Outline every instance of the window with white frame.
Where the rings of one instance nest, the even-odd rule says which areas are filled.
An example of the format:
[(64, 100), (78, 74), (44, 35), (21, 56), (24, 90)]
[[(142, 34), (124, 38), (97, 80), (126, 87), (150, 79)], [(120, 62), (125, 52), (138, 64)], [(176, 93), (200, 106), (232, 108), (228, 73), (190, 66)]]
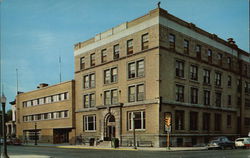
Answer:
[(149, 37), (148, 33), (144, 34), (143, 34), (141, 39), (142, 41), (141, 40), (142, 46), (142, 50), (148, 49), (149, 47)]
[(119, 59), (119, 44), (118, 44), (114, 46), (113, 51), (113, 59)]
[(217, 86), (221, 86), (222, 74), (218, 72), (215, 72), (215, 85)]
[(128, 87), (128, 102), (143, 101), (145, 96), (144, 91), (144, 84), (139, 84), (135, 85), (132, 85)]
[(176, 76), (179, 77), (183, 78), (184, 76), (184, 62), (182, 61), (176, 60), (175, 64), (176, 72)]
[(204, 69), (203, 74), (203, 80), (204, 84), (210, 84), (210, 70)]
[(190, 68), (190, 79), (192, 80), (196, 80), (197, 82), (198, 78), (198, 66), (194, 65), (191, 65)]
[(145, 111), (132, 111), (134, 112), (129, 112), (128, 115), (128, 130), (133, 130), (134, 127), (135, 129), (136, 130), (144, 130), (146, 128), (145, 117)]
[(87, 116), (83, 116), (84, 122), (83, 120), (84, 124), (84, 131), (95, 131), (96, 129), (96, 115), (89, 115)]
[(143, 59), (141, 60), (140, 60), (133, 62), (128, 63), (128, 77), (129, 79), (139, 77), (143, 77), (144, 75), (144, 70), (145, 72), (144, 67), (144, 59)]

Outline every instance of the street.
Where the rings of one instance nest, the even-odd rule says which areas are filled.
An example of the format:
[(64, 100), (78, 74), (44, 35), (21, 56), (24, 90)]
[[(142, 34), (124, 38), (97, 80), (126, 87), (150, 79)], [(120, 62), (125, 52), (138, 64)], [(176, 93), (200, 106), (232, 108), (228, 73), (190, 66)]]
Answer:
[(222, 158), (250, 158), (250, 149), (223, 150), (214, 150), (194, 151), (177, 151), (173, 152), (155, 151), (130, 151), (112, 150), (108, 150), (76, 149), (70, 149), (42, 147), (15, 146), (8, 146), (8, 155), (12, 158), (37, 158), (43, 158), (47, 157), (52, 158), (167, 158)]

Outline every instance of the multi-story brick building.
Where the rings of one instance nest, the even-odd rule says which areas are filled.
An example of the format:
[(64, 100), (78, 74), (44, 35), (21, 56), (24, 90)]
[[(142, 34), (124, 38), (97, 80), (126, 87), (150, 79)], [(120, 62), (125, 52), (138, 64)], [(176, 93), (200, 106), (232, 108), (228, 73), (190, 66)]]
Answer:
[[(34, 136), (37, 134), (38, 138), (38, 142), (53, 143), (74, 143), (75, 129), (75, 108), (75, 101), (74, 97), (75, 87), (74, 80), (50, 86), (47, 84), (40, 84), (37, 88), (39, 89), (32, 91), (18, 94), (15, 101), (17, 109), (16, 110), (16, 121), (17, 137), (29, 142), (34, 141), (36, 137)], [(37, 131), (35, 135), (35, 130)]]
[[(75, 92), (76, 100), (76, 136), (82, 135), (86, 138), (94, 138), (102, 140), (109, 140), (113, 137), (119, 138), (121, 143), (125, 144), (133, 139), (133, 126), (136, 130), (136, 138), (138, 142), (145, 141), (152, 141), (154, 146), (164, 146), (166, 142), (166, 133), (164, 123), (164, 116), (171, 114), (172, 122), (171, 142), (173, 146), (193, 145), (207, 142), (211, 137), (222, 136), (234, 137), (247, 134), (250, 129), (250, 98), (249, 94), (250, 72), (249, 54), (238, 48), (232, 38), (226, 41), (213, 34), (207, 32), (190, 23), (184, 21), (170, 14), (165, 10), (157, 8), (147, 14), (132, 21), (124, 23), (105, 32), (98, 34), (93, 38), (75, 45), (75, 83), (77, 87)], [(134, 115), (134, 126), (132, 120)]]

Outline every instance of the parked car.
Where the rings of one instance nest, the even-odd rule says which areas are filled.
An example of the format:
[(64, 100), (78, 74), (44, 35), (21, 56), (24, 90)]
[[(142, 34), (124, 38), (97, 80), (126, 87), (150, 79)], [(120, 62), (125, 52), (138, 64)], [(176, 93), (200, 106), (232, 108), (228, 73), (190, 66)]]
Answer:
[(217, 149), (215, 148), (220, 149), (224, 149), (229, 148), (233, 149), (235, 148), (235, 144), (232, 140), (231, 142), (227, 137), (218, 137), (214, 139), (208, 143), (207, 148), (208, 149)]
[(244, 138), (237, 138), (235, 141), (235, 147), (238, 148), (250, 148), (250, 137), (246, 138), (248, 137)]

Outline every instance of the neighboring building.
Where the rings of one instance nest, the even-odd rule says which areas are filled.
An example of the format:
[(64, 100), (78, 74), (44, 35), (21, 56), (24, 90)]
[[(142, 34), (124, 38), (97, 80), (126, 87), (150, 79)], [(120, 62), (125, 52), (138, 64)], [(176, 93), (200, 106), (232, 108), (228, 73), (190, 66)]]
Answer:
[(15, 100), (11, 102), (10, 101), (11, 106), (12, 116), (11, 118), (13, 119), (7, 122), (6, 123), (6, 133), (7, 137), (11, 138), (16, 137), (16, 100)]
[[(193, 23), (188, 23), (170, 14), (165, 10), (157, 8), (147, 14), (132, 21), (124, 23), (105, 32), (98, 34), (93, 38), (75, 45), (75, 70), (76, 124), (76, 136), (82, 135), (84, 139), (93, 138), (108, 141), (113, 137), (119, 138), (121, 145), (131, 144), (133, 137), (133, 127), (136, 129), (136, 138), (138, 142), (152, 141), (155, 147), (166, 145), (166, 133), (164, 123), (165, 116), (171, 114), (172, 121), (171, 144), (175, 146), (189, 146), (208, 142), (214, 136), (226, 136), (234, 138), (240, 135), (246, 135), (250, 129), (250, 69), (249, 54), (238, 48), (232, 38), (226, 41), (197, 27)], [(135, 121), (133, 126), (133, 117)]]
[(38, 142), (55, 143), (75, 143), (74, 135), (75, 137), (75, 119), (74, 121), (75, 115), (75, 97), (74, 93), (75, 91), (75, 87), (74, 80), (53, 85), (48, 87), (48, 84), (40, 84), (37, 88), (39, 89), (32, 91), (23, 93), (16, 95), (16, 121), (17, 137), (25, 141), (33, 142), (35, 138), (35, 124), (37, 128)]

